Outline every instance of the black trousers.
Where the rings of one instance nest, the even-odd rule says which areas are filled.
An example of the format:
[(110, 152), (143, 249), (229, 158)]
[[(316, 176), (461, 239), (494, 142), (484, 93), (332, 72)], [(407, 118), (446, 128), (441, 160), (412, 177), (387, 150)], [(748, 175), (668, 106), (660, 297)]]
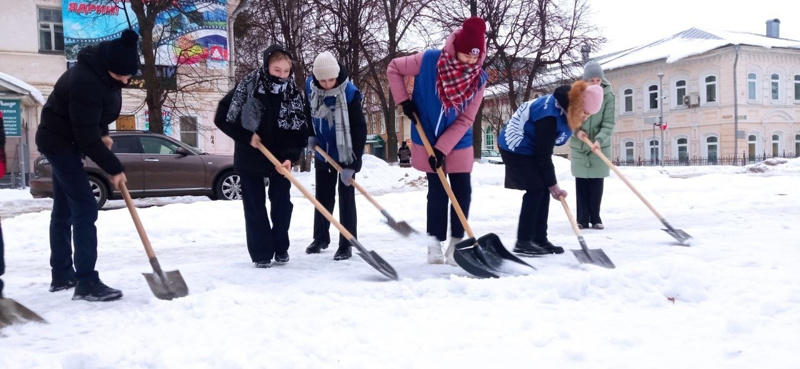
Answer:
[[(5, 270), (4, 253), (4, 243), (2, 231), (2, 227), (0, 224), (0, 277), (4, 274)], [(3, 294), (3, 290), (4, 284), (1, 278), (0, 280), (0, 298), (2, 298)]]
[(527, 241), (542, 242), (547, 240), (547, 235), (550, 198), (550, 193), (547, 188), (532, 190), (528, 190), (523, 197), (522, 205), (519, 218), (517, 241)]
[[(336, 202), (335, 197), (338, 185), (339, 205), (339, 216), (338, 220), (353, 236), (357, 238), (357, 213), (355, 199), (355, 190), (354, 186), (347, 186), (340, 180), (338, 172), (325, 162), (320, 160), (315, 160), (315, 174), (316, 192), (315, 197), (325, 208), (330, 213), (332, 213)], [(320, 212), (315, 210), (314, 221), (314, 241), (330, 244), (330, 223)], [(344, 236), (340, 234), (339, 239), (339, 246), (350, 246), (350, 243)]]
[[(270, 215), (267, 214), (264, 176), (239, 172), (242, 191), (242, 200), (244, 211), (246, 227), (247, 247), (252, 261), (255, 262), (271, 260), (276, 251), (287, 251), (290, 243), (288, 233), (293, 207), (290, 197), (291, 182), (280, 174), (276, 172), (269, 176), (269, 184), (267, 192), (270, 202)], [(270, 225), (270, 216), (273, 220)]]
[[(449, 206), (449, 199), (437, 173), (427, 173), (428, 184), (427, 205), (427, 233), (435, 237), (440, 241), (446, 240), (447, 233), (448, 207), (450, 210), (450, 226), (452, 238), (464, 238), (464, 228), (459, 219), (457, 214), (452, 206)], [(466, 218), (468, 219), (471, 200), (471, 177), (470, 173), (449, 173), (447, 176), (455, 196)]]
[(576, 187), (577, 217), (576, 221), (581, 224), (586, 224), (590, 223), (595, 224), (602, 223), (600, 216), (600, 210), (603, 192), (604, 178), (576, 178)]
[(84, 169), (80, 154), (76, 152), (72, 153), (44, 154), (51, 164), (53, 187), (53, 205), (49, 230), (50, 246), (51, 251), (50, 262), (53, 281), (63, 281), (73, 278), (80, 280), (97, 280), (99, 276), (95, 269), (97, 257), (97, 232), (95, 224), (98, 217), (97, 204), (89, 184), (87, 175)]

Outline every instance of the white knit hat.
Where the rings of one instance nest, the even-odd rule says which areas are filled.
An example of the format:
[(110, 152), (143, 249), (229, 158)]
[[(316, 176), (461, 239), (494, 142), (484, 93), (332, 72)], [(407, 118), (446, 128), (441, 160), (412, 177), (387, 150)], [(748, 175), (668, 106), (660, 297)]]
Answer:
[(313, 74), (318, 81), (333, 79), (338, 77), (340, 70), (339, 64), (334, 56), (330, 52), (326, 51), (319, 54), (315, 59), (313, 65)]

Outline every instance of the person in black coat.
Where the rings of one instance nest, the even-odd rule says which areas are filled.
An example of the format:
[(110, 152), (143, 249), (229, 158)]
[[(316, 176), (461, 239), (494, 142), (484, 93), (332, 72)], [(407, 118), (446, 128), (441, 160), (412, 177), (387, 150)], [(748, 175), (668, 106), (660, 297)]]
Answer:
[[(290, 245), (288, 233), (293, 207), (290, 197), (291, 182), (281, 174), (257, 148), (259, 141), (282, 162), (281, 166), (290, 171), (291, 163), (299, 159), (305, 147), (309, 133), (305, 115), (305, 101), (295, 84), (292, 69), (293, 56), (281, 44), (274, 44), (264, 51), (264, 66), (250, 73), (219, 102), (214, 121), (217, 127), (235, 141), (234, 166), (240, 178), (246, 227), (247, 245), (251, 259), (257, 268), (268, 268), (272, 266), (273, 255), (277, 265), (289, 262), (288, 250)], [(266, 212), (265, 178), (268, 178), (268, 195), (270, 203), (270, 217)]]
[[(308, 149), (312, 152), (317, 144), (343, 168), (340, 174), (320, 154), (316, 153), (315, 168), (316, 198), (329, 212), (333, 211), (335, 204), (335, 193), (338, 184), (339, 203), (339, 221), (353, 236), (357, 238), (357, 216), (355, 198), (355, 191), (350, 182), (357, 172), (361, 171), (363, 153), (366, 142), (366, 121), (362, 108), (362, 94), (350, 80), (346, 72), (331, 53), (326, 51), (321, 53), (315, 58), (312, 75), (306, 80), (306, 93), (309, 103), (308, 115), (312, 122), (313, 132), (308, 141)], [(329, 229), (330, 223), (319, 211), (315, 211), (313, 242), (305, 249), (308, 254), (318, 253), (329, 246), (330, 240)], [(338, 247), (333, 260), (348, 260), (352, 255), (350, 242), (340, 234)]]
[[(79, 52), (77, 63), (60, 77), (42, 110), (41, 119), (36, 136), (37, 149), (49, 160), (53, 173), (53, 208), (50, 225), (50, 238), (52, 277), (50, 292), (76, 287), (72, 300), (107, 301), (122, 298), (122, 292), (107, 286), (101, 282), (95, 268), (97, 257), (97, 231), (95, 225), (98, 215), (97, 205), (82, 163), (83, 155), (87, 156), (110, 175), (110, 182), (116, 187), (126, 180), (123, 166), (111, 149), (113, 142), (109, 135), (108, 125), (119, 117), (122, 101), (121, 88), (129, 83), (132, 75), (136, 74), (139, 65), (138, 36), (133, 30), (124, 30), (119, 38), (85, 48)], [(74, 240), (74, 258), (70, 239)]]
[(403, 141), (400, 148), (398, 150), (399, 166), (404, 168), (411, 167), (411, 151), (406, 142), (407, 141)]

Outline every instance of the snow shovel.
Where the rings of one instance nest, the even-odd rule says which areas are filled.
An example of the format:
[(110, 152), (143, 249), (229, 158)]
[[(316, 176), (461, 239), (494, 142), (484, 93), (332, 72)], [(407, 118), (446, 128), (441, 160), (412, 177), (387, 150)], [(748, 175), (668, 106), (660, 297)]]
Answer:
[(119, 187), (145, 249), (154, 273), (142, 273), (156, 297), (163, 300), (171, 300), (175, 298), (184, 297), (188, 295), (188, 288), (179, 271), (172, 271), (164, 272), (161, 267), (156, 257), (129, 193), (125, 183), (121, 182)]
[[(476, 239), (441, 167), (436, 171), (459, 219), (467, 234), (468, 238), (455, 245), (454, 258), (457, 264), (473, 275), (484, 278), (497, 278), (504, 275), (513, 275), (528, 274), (535, 268), (521, 260), (506, 249), (497, 235), (492, 233)], [(418, 133), (429, 156), (435, 155), (432, 147), (424, 131), (419, 122), (416, 112), (412, 123), (416, 128)]]
[(563, 207), (581, 246), (581, 250), (571, 250), (580, 263), (585, 264), (587, 263), (596, 265), (611, 269), (616, 267), (602, 249), (589, 249), (568, 206), (564, 197), (562, 195), (559, 199)]
[[(592, 151), (606, 163), (610, 169), (612, 169), (623, 181), (641, 200), (654, 214), (662, 223), (665, 227), (664, 231), (679, 241), (680, 245), (685, 246), (689, 246), (689, 241), (692, 237), (689, 234), (682, 230), (673, 228), (656, 210), (636, 189), (610, 160), (604, 155), (600, 149), (593, 148)], [(582, 141), (591, 147), (594, 144), (587, 138), (583, 138)]]
[(14, 300), (9, 298), (0, 298), (0, 330), (10, 325), (31, 322), (47, 323), (44, 319), (37, 314), (21, 304)]
[(279, 170), (281, 174), (291, 181), (294, 186), (300, 190), (303, 194), (327, 220), (333, 224), (340, 232), (357, 250), (357, 254), (371, 266), (387, 277), (393, 280), (398, 280), (398, 275), (394, 268), (374, 251), (368, 250), (342, 225), (330, 214), (327, 210), (289, 171), (282, 167), (278, 159), (262, 144), (258, 142), (258, 148)]
[[(405, 221), (397, 222), (365, 189), (353, 179), (351, 179), (351, 184), (369, 200), (381, 213), (386, 219), (386, 223), (393, 229), (405, 237), (407, 237), (413, 233), (417, 234), (419, 233), (415, 230)], [(331, 166), (339, 172), (343, 171), (342, 170), (341, 166), (326, 153), (320, 146), (315, 146), (316, 151), (320, 153)]]

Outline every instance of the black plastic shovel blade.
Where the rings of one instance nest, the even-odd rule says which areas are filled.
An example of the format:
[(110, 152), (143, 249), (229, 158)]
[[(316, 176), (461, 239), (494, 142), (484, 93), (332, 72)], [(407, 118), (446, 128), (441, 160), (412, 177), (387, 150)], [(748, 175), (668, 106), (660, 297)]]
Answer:
[(587, 246), (585, 241), (582, 236), (578, 236), (582, 249), (580, 250), (571, 250), (580, 263), (585, 264), (592, 264), (611, 269), (615, 269), (615, 266), (608, 256), (604, 252), (602, 249), (589, 249)]
[(0, 298), (0, 329), (1, 329), (13, 324), (17, 324), (29, 322), (35, 322), (46, 323), (46, 321), (40, 316), (23, 305), (10, 298)]
[(356, 253), (371, 266), (387, 277), (393, 280), (398, 280), (399, 276), (393, 267), (374, 251), (368, 250), (362, 245), (360, 243), (357, 239), (354, 238), (348, 241), (358, 250)]
[(162, 274), (150, 273), (142, 273), (146, 279), (152, 291), (157, 298), (164, 300), (171, 300), (175, 298), (184, 297), (188, 295), (188, 287), (186, 284), (179, 271), (169, 271)]
[(535, 268), (521, 260), (506, 249), (499, 238), (496, 234), (490, 233), (476, 240), (472, 238), (467, 239), (456, 245), (454, 256), (457, 264), (467, 271), (476, 276), (484, 278), (496, 278), (502, 276), (509, 276), (530, 274)]

